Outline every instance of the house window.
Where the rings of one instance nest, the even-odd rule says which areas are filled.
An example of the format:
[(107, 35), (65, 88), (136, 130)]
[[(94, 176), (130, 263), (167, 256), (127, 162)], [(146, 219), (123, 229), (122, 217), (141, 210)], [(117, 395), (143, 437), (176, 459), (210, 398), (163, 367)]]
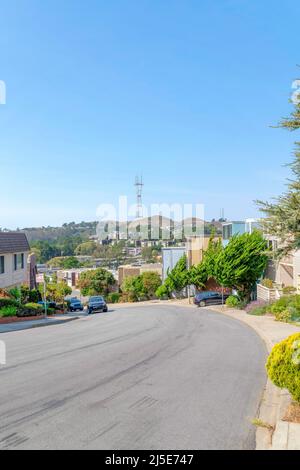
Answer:
[(223, 239), (225, 240), (229, 240), (232, 236), (232, 224), (228, 224), (230, 225), (224, 225), (223, 228)]
[(5, 258), (4, 256), (0, 256), (0, 275), (3, 274), (4, 274), (5, 270)]
[(14, 257), (14, 269), (15, 271), (19, 270), (24, 269), (24, 253), (20, 253), (22, 254), (15, 254)]

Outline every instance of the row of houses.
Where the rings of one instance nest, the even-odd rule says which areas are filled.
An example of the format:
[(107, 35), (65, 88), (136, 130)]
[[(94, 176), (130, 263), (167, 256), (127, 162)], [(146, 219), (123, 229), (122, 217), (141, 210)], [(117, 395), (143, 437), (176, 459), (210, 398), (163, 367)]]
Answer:
[[(32, 289), (36, 287), (36, 280), (37, 268), (34, 254), (30, 253), (30, 248), (25, 234), (20, 232), (0, 232), (0, 288), (7, 289), (26, 284)], [(119, 266), (118, 270), (113, 273), (120, 286), (126, 277), (142, 274), (147, 271), (155, 271), (165, 279), (169, 270), (173, 269), (180, 258), (186, 253), (189, 266), (196, 265), (202, 261), (203, 255), (209, 244), (209, 236), (187, 238), (186, 245), (174, 247), (166, 247), (162, 249), (162, 263)], [(297, 250), (280, 259), (270, 259), (265, 276), (273, 281), (278, 287), (293, 286), (300, 293), (300, 250)], [(257, 219), (247, 219), (243, 221), (233, 221), (223, 223), (222, 243), (225, 247), (232, 236), (251, 232), (259, 226)], [(58, 277), (65, 280), (71, 287), (75, 287), (79, 277), (83, 270), (78, 268), (71, 270), (62, 270), (58, 273)], [(274, 237), (266, 237), (271, 248), (276, 251), (278, 240)]]
[[(281, 287), (293, 286), (300, 294), (300, 250), (296, 250), (287, 256), (276, 260), (275, 256), (270, 258), (267, 269), (265, 273), (265, 277), (273, 281), (276, 286)], [(163, 248), (162, 253), (162, 274), (163, 280), (166, 278), (168, 271), (173, 269), (180, 258), (186, 253), (189, 266), (196, 265), (202, 261), (203, 255), (208, 246), (209, 240), (209, 236), (201, 237), (190, 237), (184, 247), (177, 247)], [(224, 247), (228, 244), (231, 237), (235, 235), (240, 235), (244, 233), (252, 233), (254, 229), (259, 229), (259, 223), (257, 219), (247, 219), (244, 221), (236, 221), (226, 222), (222, 224), (222, 243)], [(266, 236), (271, 251), (275, 252), (278, 247), (278, 238)]]

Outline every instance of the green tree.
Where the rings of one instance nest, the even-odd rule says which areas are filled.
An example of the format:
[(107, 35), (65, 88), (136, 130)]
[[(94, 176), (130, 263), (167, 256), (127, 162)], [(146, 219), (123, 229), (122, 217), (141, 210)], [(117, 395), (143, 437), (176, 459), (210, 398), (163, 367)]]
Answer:
[(40, 299), (41, 297), (39, 291), (36, 289), (34, 289), (30, 290), (28, 286), (29, 285), (23, 284), (20, 289), (21, 297), (21, 302), (22, 304), (31, 303), (37, 303)]
[(238, 291), (241, 298), (249, 300), (251, 291), (256, 282), (262, 275), (266, 267), (268, 257), (267, 254), (267, 244), (259, 231), (255, 231), (251, 234), (247, 233), (240, 235), (233, 236), (226, 247), (220, 252), (216, 260), (215, 267), (215, 277), (218, 283), (225, 287), (234, 288)]
[(173, 293), (176, 295), (180, 295), (182, 291), (189, 283), (189, 273), (187, 269), (187, 259), (186, 255), (183, 255), (172, 270), (168, 270), (167, 277), (164, 282), (163, 286), (158, 292), (160, 297), (161, 293), (165, 294), (167, 293), (169, 297)]
[(76, 255), (88, 256), (92, 256), (95, 252), (97, 247), (97, 244), (93, 241), (88, 241), (83, 243), (82, 243), (76, 247), (75, 252)]
[[(295, 142), (294, 158), (290, 166), (294, 179), (289, 181), (287, 187), (287, 191), (278, 197), (272, 202), (256, 201), (260, 209), (265, 215), (261, 222), (263, 228), (266, 233), (278, 237), (280, 242), (277, 254), (279, 257), (287, 254), (294, 250), (300, 248), (300, 142)], [(285, 118), (279, 123), (279, 127), (293, 131), (300, 129), (300, 92), (297, 100), (294, 104), (294, 110), (289, 117)]]
[(156, 272), (152, 272), (148, 271), (150, 272), (145, 272), (141, 275), (142, 281), (143, 289), (146, 294), (148, 298), (153, 298), (155, 295), (156, 291), (161, 285), (161, 279), (160, 275)]
[(156, 248), (152, 247), (143, 247), (142, 250), (141, 254), (143, 259), (147, 262), (151, 263), (155, 262), (156, 257), (158, 256), (158, 252)]
[[(67, 282), (61, 281), (56, 283), (54, 282), (49, 282), (49, 279), (45, 279), (46, 281), (46, 300), (49, 301), (54, 301), (63, 305), (63, 310), (65, 310), (65, 298), (67, 295), (71, 295), (72, 291), (72, 289), (65, 283)], [(44, 290), (43, 285), (40, 285), (40, 291), (43, 298), (44, 295)]]
[(79, 260), (75, 257), (73, 256), (69, 256), (71, 257), (57, 257), (53, 258), (46, 263), (51, 267), (55, 267), (63, 269), (75, 269), (81, 267), (82, 265)]
[(78, 283), (78, 287), (81, 291), (84, 296), (93, 295), (106, 295), (114, 289), (116, 282), (112, 274), (108, 271), (102, 268), (96, 268), (98, 269), (86, 271), (81, 274)]
[(221, 239), (215, 240), (215, 231), (214, 229), (210, 237), (209, 244), (207, 250), (203, 254), (203, 258), (201, 263), (197, 265), (192, 266), (189, 271), (189, 283), (194, 285), (197, 289), (205, 287), (207, 280), (211, 278), (215, 278), (215, 270), (216, 262), (219, 256), (223, 249)]
[(142, 277), (141, 275), (137, 276), (130, 276), (125, 278), (122, 284), (121, 289), (123, 293), (127, 295), (129, 301), (135, 302), (140, 300), (144, 297), (146, 296), (146, 292), (144, 288)]

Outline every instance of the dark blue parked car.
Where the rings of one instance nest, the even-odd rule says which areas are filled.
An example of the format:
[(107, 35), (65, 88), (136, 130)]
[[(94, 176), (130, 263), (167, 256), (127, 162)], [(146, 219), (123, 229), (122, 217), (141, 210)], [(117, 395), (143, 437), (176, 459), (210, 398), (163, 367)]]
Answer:
[[(203, 307), (207, 305), (220, 304), (222, 304), (222, 293), (215, 291), (204, 291), (195, 295), (194, 300), (194, 304)], [(226, 293), (223, 294), (223, 299), (224, 303), (227, 298), (228, 298), (230, 294)]]
[[(52, 301), (47, 301), (46, 304), (47, 308), (56, 308), (56, 302)], [(43, 301), (39, 301), (38, 304), (42, 306), (43, 306), (44, 309), (45, 306), (45, 302)]]
[(91, 296), (88, 302), (87, 309), (88, 307), (88, 313), (91, 314), (91, 313), (99, 311), (103, 312), (107, 312), (108, 310), (107, 304), (102, 296)]
[(81, 311), (83, 310), (83, 306), (80, 300), (76, 298), (71, 298), (70, 301), (70, 305), (69, 309), (71, 312), (75, 311)]

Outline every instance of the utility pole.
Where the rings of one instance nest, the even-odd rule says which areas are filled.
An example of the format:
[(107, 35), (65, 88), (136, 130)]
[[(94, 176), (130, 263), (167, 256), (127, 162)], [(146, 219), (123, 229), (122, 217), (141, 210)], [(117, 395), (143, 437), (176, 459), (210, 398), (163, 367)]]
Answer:
[[(190, 263), (191, 244), (190, 240), (187, 240), (187, 268), (188, 272), (191, 266), (190, 265)], [(189, 282), (187, 286), (188, 301), (189, 305), (191, 302), (190, 289), (190, 285)]]
[(46, 292), (46, 284), (45, 273), (44, 275), (44, 286), (43, 284), (44, 290), (44, 318), (47, 319), (47, 307)]

